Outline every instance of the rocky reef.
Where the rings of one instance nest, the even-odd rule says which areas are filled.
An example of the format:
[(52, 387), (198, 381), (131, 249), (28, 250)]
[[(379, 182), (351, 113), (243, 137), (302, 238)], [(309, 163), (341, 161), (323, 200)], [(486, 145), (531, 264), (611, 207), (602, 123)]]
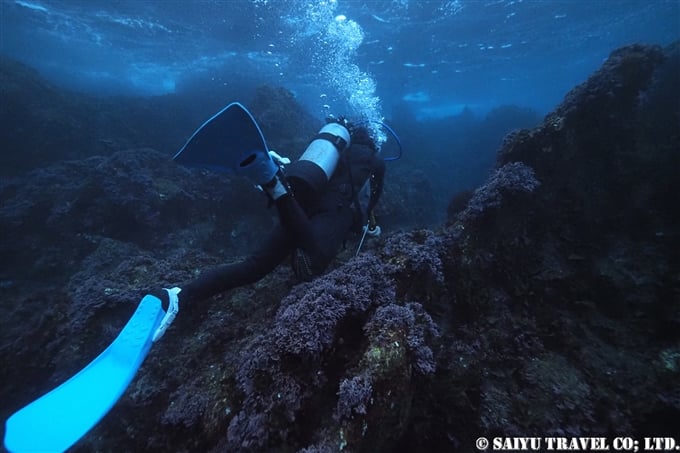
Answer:
[[(498, 155), (497, 167), (485, 185), (477, 189), (459, 209), (452, 209), (444, 241), (446, 285), (450, 298), (446, 307), (455, 326), (448, 341), (438, 363), (443, 381), (457, 388), (459, 398), (450, 400), (449, 424), (440, 426), (468, 446), (472, 439), (464, 434), (600, 436), (653, 435), (676, 432), (680, 395), (677, 384), (680, 316), (678, 242), (678, 217), (680, 152), (679, 105), (667, 100), (679, 98), (677, 81), (680, 74), (680, 49), (631, 46), (613, 52), (602, 68), (568, 94), (562, 104), (537, 128), (509, 134)], [(474, 423), (453, 431), (463, 413), (473, 417)]]
[[(285, 265), (255, 285), (239, 288), (182, 311), (162, 341), (155, 345), (126, 393), (106, 417), (74, 447), (73, 451), (264, 451), (280, 452), (473, 451), (478, 436), (673, 436), (680, 413), (680, 213), (680, 111), (680, 48), (634, 45), (614, 51), (600, 69), (570, 93), (538, 127), (508, 134), (498, 153), (496, 165), (483, 186), (452, 199), (446, 223), (439, 228), (389, 231), (355, 257), (349, 245), (325, 276), (299, 284)], [(177, 167), (166, 154), (147, 147), (57, 163), (0, 181), (0, 282), (5, 298), (1, 334), (0, 414), (3, 418), (79, 370), (111, 342), (146, 291), (185, 281), (209, 267), (242, 255), (272, 226), (274, 212), (266, 210), (266, 199), (237, 178)], [(277, 110), (308, 120), (286, 92), (267, 87), (254, 104), (276, 129)], [(274, 140), (283, 149), (300, 147), (294, 137), (281, 132)], [(386, 204), (408, 210), (394, 193), (387, 192)]]

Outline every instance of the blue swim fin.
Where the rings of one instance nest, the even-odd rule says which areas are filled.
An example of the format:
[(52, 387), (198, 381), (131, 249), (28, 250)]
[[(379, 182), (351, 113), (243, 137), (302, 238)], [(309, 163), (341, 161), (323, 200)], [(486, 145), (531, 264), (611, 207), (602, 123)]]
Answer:
[(53, 452), (64, 451), (75, 443), (102, 419), (122, 395), (148, 353), (152, 344), (152, 338), (165, 313), (158, 298), (147, 294), (142, 300), (135, 312), (113, 343), (80, 372), (53, 390), (16, 412), (7, 420), (4, 445), (11, 452)]

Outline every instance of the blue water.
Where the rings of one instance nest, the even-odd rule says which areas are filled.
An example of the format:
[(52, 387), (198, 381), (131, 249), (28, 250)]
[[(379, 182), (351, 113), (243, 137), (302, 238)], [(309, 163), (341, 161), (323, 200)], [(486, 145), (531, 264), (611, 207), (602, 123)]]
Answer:
[(0, 0), (0, 53), (29, 64), (57, 85), (97, 94), (154, 95), (216, 89), (233, 84), (273, 84), (289, 88), (312, 113), (320, 115), (340, 111), (375, 119), (390, 115), (393, 109), (407, 105), (418, 118), (434, 118), (459, 113), (465, 106), (484, 113), (499, 105), (514, 104), (546, 113), (559, 103), (568, 90), (588, 77), (615, 48), (636, 42), (666, 45), (680, 37), (680, 2), (676, 0), (576, 0), (554, 1), (493, 0), (425, 1), (391, 0), (361, 1), (263, 0), (237, 1), (110, 0)]

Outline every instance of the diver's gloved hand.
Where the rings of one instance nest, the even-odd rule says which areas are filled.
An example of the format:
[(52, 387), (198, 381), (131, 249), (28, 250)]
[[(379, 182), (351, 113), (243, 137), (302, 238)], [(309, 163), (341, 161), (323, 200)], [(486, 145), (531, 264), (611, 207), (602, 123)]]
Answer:
[(275, 162), (279, 165), (287, 165), (291, 163), (291, 161), (289, 158), (281, 156), (277, 152), (273, 150), (269, 150), (269, 154), (274, 162)]
[(167, 308), (165, 302), (164, 297), (160, 297), (163, 308), (166, 312), (153, 336), (153, 342), (155, 342), (162, 337), (167, 329), (173, 322), (179, 310), (179, 299), (178, 294), (182, 291), (178, 286), (170, 289), (163, 288), (167, 295)]

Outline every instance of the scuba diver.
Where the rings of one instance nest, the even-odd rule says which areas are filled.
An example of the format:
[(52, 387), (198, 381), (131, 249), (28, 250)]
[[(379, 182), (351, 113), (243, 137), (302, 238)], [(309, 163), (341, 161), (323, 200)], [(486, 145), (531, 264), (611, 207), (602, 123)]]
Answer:
[[(254, 151), (239, 163), (241, 172), (263, 190), (277, 210), (279, 222), (254, 253), (240, 262), (222, 265), (204, 272), (197, 278), (178, 287), (151, 292), (162, 301), (166, 314), (154, 337), (154, 342), (161, 337), (179, 310), (179, 301), (190, 305), (227, 290), (256, 282), (271, 272), (290, 255), (294, 274), (303, 282), (322, 274), (340, 250), (349, 231), (363, 231), (364, 235), (379, 236), (381, 231), (375, 220), (373, 211), (382, 193), (385, 170), (385, 163), (367, 129), (363, 125), (356, 127), (344, 118), (330, 117), (299, 159), (283, 168), (286, 161), (274, 152)], [(367, 183), (370, 190), (368, 205), (362, 211), (358, 195)]]
[[(366, 127), (355, 127), (343, 118), (331, 118), (309, 145), (299, 160), (292, 164), (268, 149), (259, 128), (249, 112), (240, 103), (232, 103), (201, 126), (174, 158), (178, 162), (200, 161), (228, 147), (235, 153), (218, 155), (220, 161), (228, 160), (228, 168), (241, 172), (262, 189), (278, 211), (279, 223), (254, 253), (240, 263), (223, 265), (207, 271), (197, 278), (179, 287), (160, 289), (144, 296), (130, 319), (113, 342), (84, 368), (65, 382), (13, 414), (6, 422), (5, 445), (10, 451), (64, 451), (74, 444), (106, 414), (128, 386), (154, 342), (161, 338), (178, 313), (180, 299), (189, 305), (218, 293), (259, 280), (291, 255), (294, 273), (304, 281), (323, 272), (340, 249), (348, 232), (365, 222), (363, 241), (367, 234), (378, 236), (380, 232), (372, 213), (382, 193), (386, 161), (401, 157), (401, 144), (397, 156), (382, 158)], [(367, 188), (371, 188), (367, 209), (360, 211), (359, 195)], [(195, 144), (189, 158), (181, 159), (190, 143)], [(384, 127), (400, 142), (389, 126), (379, 123)], [(248, 125), (256, 137), (249, 141)], [(221, 139), (214, 142), (213, 132)], [(38, 427), (42, 435), (34, 435)], [(51, 423), (59, 416), (59, 423)]]

